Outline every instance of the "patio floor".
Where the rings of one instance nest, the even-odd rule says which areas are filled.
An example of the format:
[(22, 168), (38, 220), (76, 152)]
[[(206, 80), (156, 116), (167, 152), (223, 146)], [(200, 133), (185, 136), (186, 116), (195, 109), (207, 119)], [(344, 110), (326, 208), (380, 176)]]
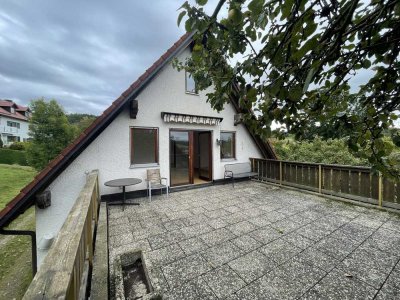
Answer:
[(114, 259), (120, 254), (139, 249), (144, 251), (146, 264), (153, 289), (167, 299), (400, 299), (400, 219), (397, 215), (366, 208), (252, 181), (236, 183), (234, 188), (229, 184), (172, 193), (168, 199), (164, 196), (155, 196), (151, 202), (144, 198), (136, 200), (141, 202), (141, 206), (126, 206), (124, 212), (120, 206), (109, 206), (108, 216), (111, 287), (113, 279)]

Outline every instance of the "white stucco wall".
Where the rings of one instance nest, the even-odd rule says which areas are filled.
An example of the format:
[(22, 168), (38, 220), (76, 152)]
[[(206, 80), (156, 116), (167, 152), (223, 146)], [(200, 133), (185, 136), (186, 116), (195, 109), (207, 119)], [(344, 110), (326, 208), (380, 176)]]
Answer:
[[(20, 141), (23, 142), (25, 138), (26, 139), (29, 138), (29, 122), (23, 120), (12, 118), (5, 116), (0, 116), (0, 135), (4, 144), (4, 145), (8, 145), (12, 143), (7, 143), (7, 136), (16, 136), (20, 137)], [(11, 127), (7, 125), (7, 121), (9, 121), (16, 122), (20, 124), (20, 128), (12, 127)]]
[[(36, 209), (37, 238), (39, 250), (39, 264), (47, 251), (40, 250), (42, 240), (44, 235), (56, 235), (60, 228), (85, 182), (85, 173), (94, 169), (99, 169), (100, 194), (108, 194), (121, 192), (118, 188), (104, 187), (104, 182), (113, 179), (127, 177), (135, 177), (144, 179), (142, 183), (131, 187), (127, 187), (127, 191), (146, 189), (145, 181), (147, 168), (131, 168), (130, 163), (130, 126), (159, 127), (159, 166), (162, 176), (169, 178), (169, 129), (174, 128), (183, 128), (191, 130), (212, 130), (213, 179), (222, 179), (224, 172), (224, 164), (233, 162), (223, 162), (220, 158), (220, 149), (215, 140), (220, 137), (220, 130), (236, 131), (236, 162), (248, 162), (250, 157), (261, 157), (261, 153), (243, 125), (234, 126), (234, 108), (230, 104), (219, 114), (211, 109), (210, 105), (206, 101), (205, 92), (198, 95), (185, 94), (185, 73), (176, 71), (172, 66), (168, 64), (137, 97), (139, 104), (139, 111), (136, 119), (130, 119), (128, 110), (122, 112), (71, 164), (66, 170), (55, 179), (49, 187), (52, 195), (52, 205), (44, 210)], [(165, 123), (161, 118), (161, 111), (197, 115), (223, 117), (223, 121), (217, 126), (179, 124), (173, 123)], [(187, 49), (180, 55), (180, 59), (189, 54)]]

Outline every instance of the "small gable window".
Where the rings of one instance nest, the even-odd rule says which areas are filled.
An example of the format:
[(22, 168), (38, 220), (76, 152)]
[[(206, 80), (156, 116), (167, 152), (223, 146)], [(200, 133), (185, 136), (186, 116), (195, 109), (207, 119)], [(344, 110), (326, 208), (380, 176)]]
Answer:
[(152, 164), (158, 164), (158, 128), (153, 128), (131, 127), (131, 165)]
[(232, 159), (236, 158), (235, 147), (235, 132), (221, 132), (220, 135), (221, 144), (220, 147), (220, 153), (221, 159)]
[(195, 81), (193, 77), (190, 73), (186, 71), (185, 73), (186, 75), (186, 81), (185, 79), (186, 85), (186, 93), (194, 94), (198, 94), (196, 87)]

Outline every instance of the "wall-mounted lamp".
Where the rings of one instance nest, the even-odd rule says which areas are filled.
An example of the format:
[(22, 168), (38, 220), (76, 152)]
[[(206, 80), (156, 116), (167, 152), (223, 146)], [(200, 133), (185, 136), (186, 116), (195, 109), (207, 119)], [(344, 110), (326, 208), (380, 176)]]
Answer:
[(216, 143), (219, 147), (222, 143), (222, 141), (221, 140), (217, 138), (216, 141)]

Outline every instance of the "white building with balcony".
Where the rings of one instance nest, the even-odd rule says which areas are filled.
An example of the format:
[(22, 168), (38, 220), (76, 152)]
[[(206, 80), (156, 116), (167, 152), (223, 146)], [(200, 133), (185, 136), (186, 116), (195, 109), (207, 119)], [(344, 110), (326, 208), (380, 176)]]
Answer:
[(23, 142), (29, 140), (29, 119), (31, 115), (31, 112), (29, 108), (17, 104), (11, 100), (0, 100), (0, 137), (4, 145), (8, 146), (15, 142)]

